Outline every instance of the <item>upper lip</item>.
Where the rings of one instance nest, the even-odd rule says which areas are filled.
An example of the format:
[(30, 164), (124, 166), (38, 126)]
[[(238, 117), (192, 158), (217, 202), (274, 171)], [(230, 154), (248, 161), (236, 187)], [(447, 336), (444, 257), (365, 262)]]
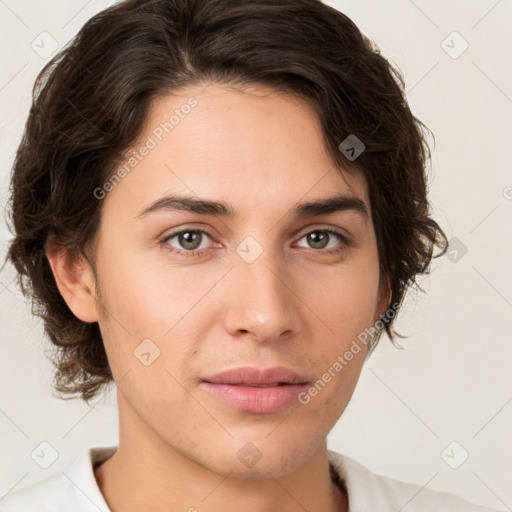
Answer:
[(277, 366), (265, 369), (253, 367), (240, 367), (221, 372), (203, 379), (204, 382), (219, 384), (244, 385), (255, 385), (300, 384), (304, 384), (308, 382), (306, 378), (295, 371), (285, 367)]

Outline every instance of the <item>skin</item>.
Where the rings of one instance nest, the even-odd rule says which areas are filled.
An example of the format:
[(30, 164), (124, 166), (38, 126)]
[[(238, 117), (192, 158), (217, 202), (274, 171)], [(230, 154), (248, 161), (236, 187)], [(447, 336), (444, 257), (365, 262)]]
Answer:
[[(344, 411), (353, 393), (366, 355), (362, 349), (326, 387), (306, 405), (296, 403), (276, 413), (262, 414), (240, 411), (219, 401), (201, 386), (202, 378), (236, 366), (287, 366), (316, 382), (364, 329), (372, 326), (387, 309), (390, 288), (380, 279), (378, 254), (366, 182), (358, 172), (340, 174), (328, 154), (317, 115), (304, 100), (260, 87), (237, 89), (225, 85), (209, 84), (155, 100), (140, 135), (140, 143), (192, 95), (199, 104), (104, 198), (95, 256), (98, 290), (92, 269), (84, 259), (74, 259), (54, 246), (46, 251), (61, 293), (74, 314), (83, 321), (99, 323), (117, 389), (119, 412), (119, 450), (94, 473), (110, 509), (126, 512), (145, 510), (226, 511), (238, 504), (247, 512), (314, 510), (348, 511), (347, 497), (330, 481), (325, 438)], [(172, 192), (231, 204), (236, 216), (227, 218), (174, 210), (162, 210), (138, 217), (148, 205)], [(363, 199), (371, 216), (348, 210), (312, 217), (293, 217), (290, 213), (297, 203), (329, 197), (341, 193)], [(180, 230), (206, 229), (200, 244), (203, 254), (189, 256), (172, 252), (189, 250), (178, 237), (164, 239)], [(248, 235), (257, 241), (263, 252), (250, 265), (235, 250)], [(138, 345), (149, 337), (161, 353), (148, 367), (133, 354)], [(333, 235), (319, 248), (305, 235), (328, 228), (351, 238), (349, 246)], [(236, 455), (250, 441), (263, 455), (253, 467), (245, 467)], [(330, 248), (342, 248), (337, 254), (326, 254)]]

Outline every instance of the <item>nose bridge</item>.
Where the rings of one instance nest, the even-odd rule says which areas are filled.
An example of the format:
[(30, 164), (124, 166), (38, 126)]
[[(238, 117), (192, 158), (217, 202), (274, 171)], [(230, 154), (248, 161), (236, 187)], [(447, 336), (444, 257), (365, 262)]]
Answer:
[(248, 239), (241, 243), (237, 248), (237, 254), (235, 260), (235, 267), (231, 282), (235, 288), (227, 305), (226, 327), (233, 336), (242, 333), (250, 333), (257, 341), (270, 341), (298, 329), (299, 323), (295, 300), (292, 291), (292, 283), (287, 282), (289, 274), (283, 268), (284, 262), (281, 257), (269, 248), (264, 248), (254, 240)]

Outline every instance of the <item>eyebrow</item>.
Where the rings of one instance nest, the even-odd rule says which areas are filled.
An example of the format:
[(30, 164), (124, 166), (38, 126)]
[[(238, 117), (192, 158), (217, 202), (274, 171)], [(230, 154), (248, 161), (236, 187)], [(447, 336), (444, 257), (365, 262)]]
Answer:
[[(197, 197), (172, 194), (155, 201), (145, 208), (136, 218), (142, 217), (154, 212), (161, 211), (185, 211), (205, 215), (210, 215), (225, 218), (232, 218), (236, 216), (232, 206), (222, 201), (217, 201), (195, 198)], [(291, 214), (296, 217), (310, 217), (330, 214), (343, 211), (353, 211), (358, 213), (368, 219), (369, 213), (364, 201), (357, 196), (349, 195), (337, 195), (335, 196), (299, 203), (293, 207)]]

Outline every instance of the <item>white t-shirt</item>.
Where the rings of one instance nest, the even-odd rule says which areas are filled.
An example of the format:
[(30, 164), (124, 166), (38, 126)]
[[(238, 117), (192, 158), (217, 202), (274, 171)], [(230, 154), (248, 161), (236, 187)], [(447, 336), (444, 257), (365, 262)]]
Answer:
[[(415, 484), (406, 483), (373, 473), (353, 459), (335, 452), (328, 450), (328, 459), (338, 474), (348, 493), (349, 512), (397, 512), (403, 510), (407, 512), (496, 512), (495, 510), (475, 505), (451, 494), (431, 490)], [(94, 476), (93, 467), (103, 462), (115, 453), (117, 446), (91, 447), (82, 451), (72, 464), (62, 471), (19, 490), (14, 490), (0, 499), (0, 512), (110, 512)]]

